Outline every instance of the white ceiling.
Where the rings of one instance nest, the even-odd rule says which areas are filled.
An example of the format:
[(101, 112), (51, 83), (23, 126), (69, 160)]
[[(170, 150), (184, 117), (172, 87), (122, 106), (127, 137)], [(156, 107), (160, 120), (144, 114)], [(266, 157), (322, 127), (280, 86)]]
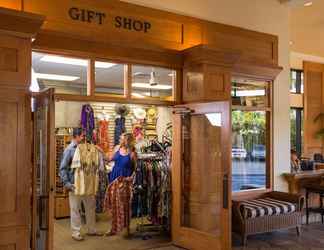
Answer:
[(291, 45), (291, 50), (294, 52), (321, 57), (324, 57), (324, 0), (312, 0), (313, 3), (312, 6), (304, 7), (303, 4), (297, 6), (291, 7), (290, 11), (290, 15)]

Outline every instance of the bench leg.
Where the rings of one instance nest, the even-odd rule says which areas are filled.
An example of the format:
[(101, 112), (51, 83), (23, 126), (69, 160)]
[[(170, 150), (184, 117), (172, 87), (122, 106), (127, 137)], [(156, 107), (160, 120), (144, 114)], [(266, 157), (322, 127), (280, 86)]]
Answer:
[(296, 226), (297, 237), (298, 236), (299, 237), (301, 233), (301, 226)]

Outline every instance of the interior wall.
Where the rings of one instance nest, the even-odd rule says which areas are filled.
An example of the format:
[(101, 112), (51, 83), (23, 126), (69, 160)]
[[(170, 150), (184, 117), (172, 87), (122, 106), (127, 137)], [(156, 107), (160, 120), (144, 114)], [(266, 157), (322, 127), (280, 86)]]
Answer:
[(274, 144), (274, 186), (276, 190), (287, 190), (287, 184), (281, 176), (282, 172), (290, 172), (290, 142), (289, 95), (289, 72), (290, 68), (289, 63), (289, 30), (289, 10), (287, 5), (282, 5), (276, 0), (261, 1), (259, 0), (239, 1), (235, 0), (202, 0), (198, 2), (195, 0), (157, 0), (153, 1), (149, 0), (123, 0), (123, 1), (160, 9), (212, 21), (241, 27), (256, 31), (273, 34), (279, 36), (279, 65), (284, 68), (274, 83), (274, 99), (273, 97), (274, 122), (273, 126), (274, 134), (273, 140)]
[(296, 69), (303, 70), (303, 61), (313, 62), (320, 63), (324, 64), (324, 57), (310, 55), (296, 52), (292, 51), (290, 54), (290, 66), (292, 69)]

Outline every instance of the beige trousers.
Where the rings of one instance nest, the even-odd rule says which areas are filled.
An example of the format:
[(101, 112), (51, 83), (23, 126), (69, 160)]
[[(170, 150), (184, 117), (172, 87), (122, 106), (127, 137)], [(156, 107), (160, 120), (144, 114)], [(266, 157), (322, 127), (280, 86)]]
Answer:
[(70, 212), (72, 236), (76, 236), (80, 235), (81, 226), (82, 226), (81, 220), (81, 216), (80, 212), (81, 208), (81, 202), (83, 202), (85, 210), (86, 222), (87, 232), (90, 233), (94, 233), (96, 232), (95, 225), (96, 221), (95, 220), (96, 216), (95, 212), (96, 208), (96, 203), (95, 196), (84, 196), (76, 195), (72, 192), (70, 192), (69, 195)]

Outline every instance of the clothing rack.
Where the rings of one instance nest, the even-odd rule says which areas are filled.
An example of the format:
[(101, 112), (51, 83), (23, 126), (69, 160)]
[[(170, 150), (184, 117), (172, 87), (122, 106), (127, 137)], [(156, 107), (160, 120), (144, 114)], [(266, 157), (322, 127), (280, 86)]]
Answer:
[[(145, 214), (144, 209), (143, 203), (144, 199), (147, 194), (143, 193), (144, 187), (140, 186), (138, 191), (137, 189), (136, 197), (134, 193), (134, 195), (137, 199), (139, 203), (136, 205), (140, 206), (140, 215), (137, 222), (136, 236), (140, 237), (144, 240), (151, 238), (155, 234), (160, 234), (168, 231), (168, 225), (161, 223), (158, 224), (156, 221), (151, 223), (147, 223), (146, 219), (150, 214)], [(145, 163), (150, 161), (155, 162), (159, 162), (159, 167), (161, 168), (166, 167), (165, 172), (168, 172), (167, 177), (169, 179), (170, 175), (168, 166), (164, 166), (162, 162), (166, 159), (165, 152), (151, 152), (149, 153), (140, 153), (138, 156), (138, 163), (141, 167), (146, 166)], [(151, 207), (151, 214), (154, 208)], [(163, 219), (161, 218), (154, 218), (157, 219)], [(137, 172), (140, 169), (136, 169)], [(167, 222), (169, 219), (167, 217)], [(140, 171), (144, 171), (142, 169)], [(155, 208), (158, 209), (160, 208)], [(150, 211), (145, 211), (148, 212)]]

